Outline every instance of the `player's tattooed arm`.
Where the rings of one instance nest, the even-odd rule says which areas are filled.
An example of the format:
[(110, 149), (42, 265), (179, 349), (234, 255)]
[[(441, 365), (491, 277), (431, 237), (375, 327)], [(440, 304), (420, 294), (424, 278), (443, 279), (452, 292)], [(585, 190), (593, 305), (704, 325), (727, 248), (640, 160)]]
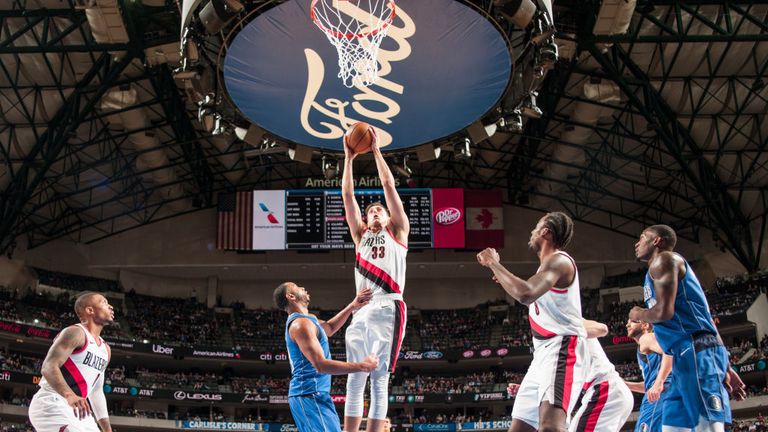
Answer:
[(563, 288), (571, 284), (575, 275), (575, 269), (570, 259), (560, 254), (554, 254), (546, 258), (542, 263), (541, 270), (527, 280), (520, 278), (509, 271), (501, 264), (498, 252), (491, 247), (477, 254), (478, 263), (493, 270), (494, 280), (502, 286), (507, 293), (519, 302), (528, 306), (554, 287)]
[(60, 369), (75, 350), (84, 346), (87, 342), (84, 332), (81, 328), (74, 326), (66, 328), (57, 336), (47, 354), (42, 364), (41, 373), (51, 387), (58, 393), (67, 400), (67, 403), (73, 408), (75, 415), (81, 419), (90, 414), (90, 407), (85, 399), (75, 394), (66, 382), (64, 377)]
[(656, 303), (652, 308), (647, 309), (636, 306), (629, 312), (629, 319), (635, 320), (639, 320), (651, 323), (656, 323), (670, 320), (674, 315), (674, 303), (681, 270), (681, 261), (673, 252), (662, 252), (651, 264), (649, 268), (649, 275), (653, 279)]

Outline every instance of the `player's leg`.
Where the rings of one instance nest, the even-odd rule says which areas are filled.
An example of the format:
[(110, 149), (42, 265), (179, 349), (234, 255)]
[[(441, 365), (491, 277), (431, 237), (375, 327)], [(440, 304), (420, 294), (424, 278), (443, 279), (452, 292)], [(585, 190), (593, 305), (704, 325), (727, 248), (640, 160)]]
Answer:
[(563, 432), (567, 430), (566, 426), (567, 424), (567, 415), (564, 409), (560, 406), (556, 406), (545, 400), (541, 402), (539, 409), (539, 425), (538, 432)]
[(604, 414), (610, 390), (609, 382), (604, 381), (590, 386), (582, 399), (582, 403), (580, 408), (571, 420), (569, 431), (576, 432), (592, 432), (604, 429), (597, 429), (598, 421)]
[[(693, 347), (691, 342), (689, 345), (684, 347), (676, 346), (671, 375), (671, 383), (665, 397), (662, 415), (662, 432), (691, 432), (697, 423), (690, 415), (684, 399), (687, 385), (687, 381), (694, 380), (695, 375), (695, 367), (692, 361), (693, 355), (684, 355), (693, 352)], [(681, 352), (685, 354), (682, 356), (678, 355)], [(693, 370), (694, 375), (690, 375)]]
[(691, 400), (698, 409), (698, 420), (696, 428), (696, 432), (720, 432), (724, 430), (724, 424), (732, 422), (729, 396), (724, 384), (726, 373), (729, 366), (727, 351), (711, 334), (697, 339), (694, 345), (693, 356), (695, 360), (696, 379), (690, 380), (698, 385), (694, 386), (689, 386), (684, 397)]
[(381, 307), (376, 308), (371, 317), (371, 324), (368, 328), (368, 344), (375, 347), (380, 361), (379, 368), (371, 373), (371, 393), (367, 427), (367, 432), (380, 432), (384, 430), (388, 408), (388, 394), (390, 373), (395, 369), (405, 331), (406, 321), (406, 308), (404, 302), (397, 300), (389, 302), (385, 302)]
[(334, 408), (332, 417), (327, 414), (327, 404), (323, 395), (330, 401), (330, 396), (326, 393), (317, 393), (311, 395), (293, 396), (288, 398), (290, 411), (299, 432), (340, 432), (339, 422)]
[[(349, 432), (356, 432), (359, 430), (363, 415), (364, 393), (366, 382), (368, 377), (368, 373), (360, 372), (348, 375), (346, 387), (346, 397), (344, 409), (344, 431)], [(366, 318), (370, 305), (357, 311), (353, 317), (352, 321), (346, 331), (345, 338), (347, 361), (352, 362), (358, 362), (363, 360), (369, 353), (365, 335), (367, 323)]]
[(538, 430), (539, 424), (539, 407), (541, 400), (541, 394), (539, 390), (541, 384), (540, 379), (550, 373), (553, 366), (553, 362), (547, 362), (542, 359), (539, 350), (534, 355), (534, 359), (522, 381), (515, 397), (512, 412), (512, 423), (508, 432), (530, 432)]

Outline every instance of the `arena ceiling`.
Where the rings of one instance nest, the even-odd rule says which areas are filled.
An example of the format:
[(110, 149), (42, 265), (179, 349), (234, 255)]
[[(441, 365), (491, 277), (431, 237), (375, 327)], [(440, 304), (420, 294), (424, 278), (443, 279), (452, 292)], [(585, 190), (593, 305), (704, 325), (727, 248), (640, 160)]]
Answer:
[[(768, 23), (768, 1), (697, 1), (649, 0), (559, 1), (553, 6), (560, 60), (540, 81), (530, 77), (537, 61), (528, 41), (531, 32), (517, 29), (501, 17), (492, 1), (470, 0), (508, 33), (516, 63), (513, 82), (499, 108), (480, 121), (485, 125), (496, 122), (524, 99), (523, 87), (538, 87), (537, 103), (544, 115), (527, 118), (520, 132), (501, 127), (490, 138), (473, 140), (470, 159), (460, 152), (444, 151), (440, 159), (418, 163), (414, 153), (407, 153), (412, 182), (422, 187), (502, 188), (509, 204), (539, 210), (564, 209), (577, 219), (634, 237), (644, 225), (661, 222), (675, 226), (683, 237), (697, 241), (708, 235), (749, 269), (759, 268), (768, 216)], [(322, 177), (321, 161), (336, 156), (315, 151), (309, 164), (293, 161), (278, 137), (236, 139), (237, 113), (222, 107), (222, 124), (211, 123), (215, 117), (202, 111), (205, 126), (199, 121), (201, 85), (218, 85), (216, 67), (224, 33), (197, 39), (200, 65), (179, 72), (180, 0), (13, 0), (0, 3), (0, 250), (10, 251), (21, 238), (31, 248), (61, 237), (88, 243), (160, 220), (215, 206), (218, 191), (303, 187), (307, 177)], [(245, 12), (272, 7), (280, 2), (247, 2)], [(449, 150), (464, 139), (457, 135), (433, 144)], [(358, 172), (374, 174), (372, 161), (363, 162)], [(392, 155), (392, 163), (402, 165), (406, 153)]]

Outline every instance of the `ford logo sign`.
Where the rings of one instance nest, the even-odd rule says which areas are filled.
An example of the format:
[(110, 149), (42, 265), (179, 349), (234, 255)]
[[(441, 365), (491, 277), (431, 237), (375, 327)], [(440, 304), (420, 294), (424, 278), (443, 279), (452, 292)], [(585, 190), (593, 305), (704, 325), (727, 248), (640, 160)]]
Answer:
[(470, 358), (474, 357), (475, 353), (473, 350), (467, 350), (462, 353), (462, 357), (466, 358)]
[(461, 217), (461, 212), (459, 209), (452, 207), (447, 207), (438, 210), (434, 216), (435, 222), (442, 225), (450, 225), (455, 223), (459, 221)]
[(480, 356), (483, 357), (489, 357), (492, 353), (493, 352), (489, 349), (484, 349), (480, 351)]
[(423, 358), (428, 359), (439, 359), (443, 357), (443, 353), (436, 351), (429, 351), (423, 353)]

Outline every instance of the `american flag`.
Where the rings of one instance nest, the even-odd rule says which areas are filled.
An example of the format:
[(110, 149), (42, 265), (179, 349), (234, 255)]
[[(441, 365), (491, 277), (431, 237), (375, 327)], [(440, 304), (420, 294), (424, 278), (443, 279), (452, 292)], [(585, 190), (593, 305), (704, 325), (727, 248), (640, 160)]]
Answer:
[(235, 193), (220, 193), (218, 199), (218, 218), (217, 241), (217, 249), (224, 250), (251, 250), (253, 243), (253, 192), (239, 192)]

